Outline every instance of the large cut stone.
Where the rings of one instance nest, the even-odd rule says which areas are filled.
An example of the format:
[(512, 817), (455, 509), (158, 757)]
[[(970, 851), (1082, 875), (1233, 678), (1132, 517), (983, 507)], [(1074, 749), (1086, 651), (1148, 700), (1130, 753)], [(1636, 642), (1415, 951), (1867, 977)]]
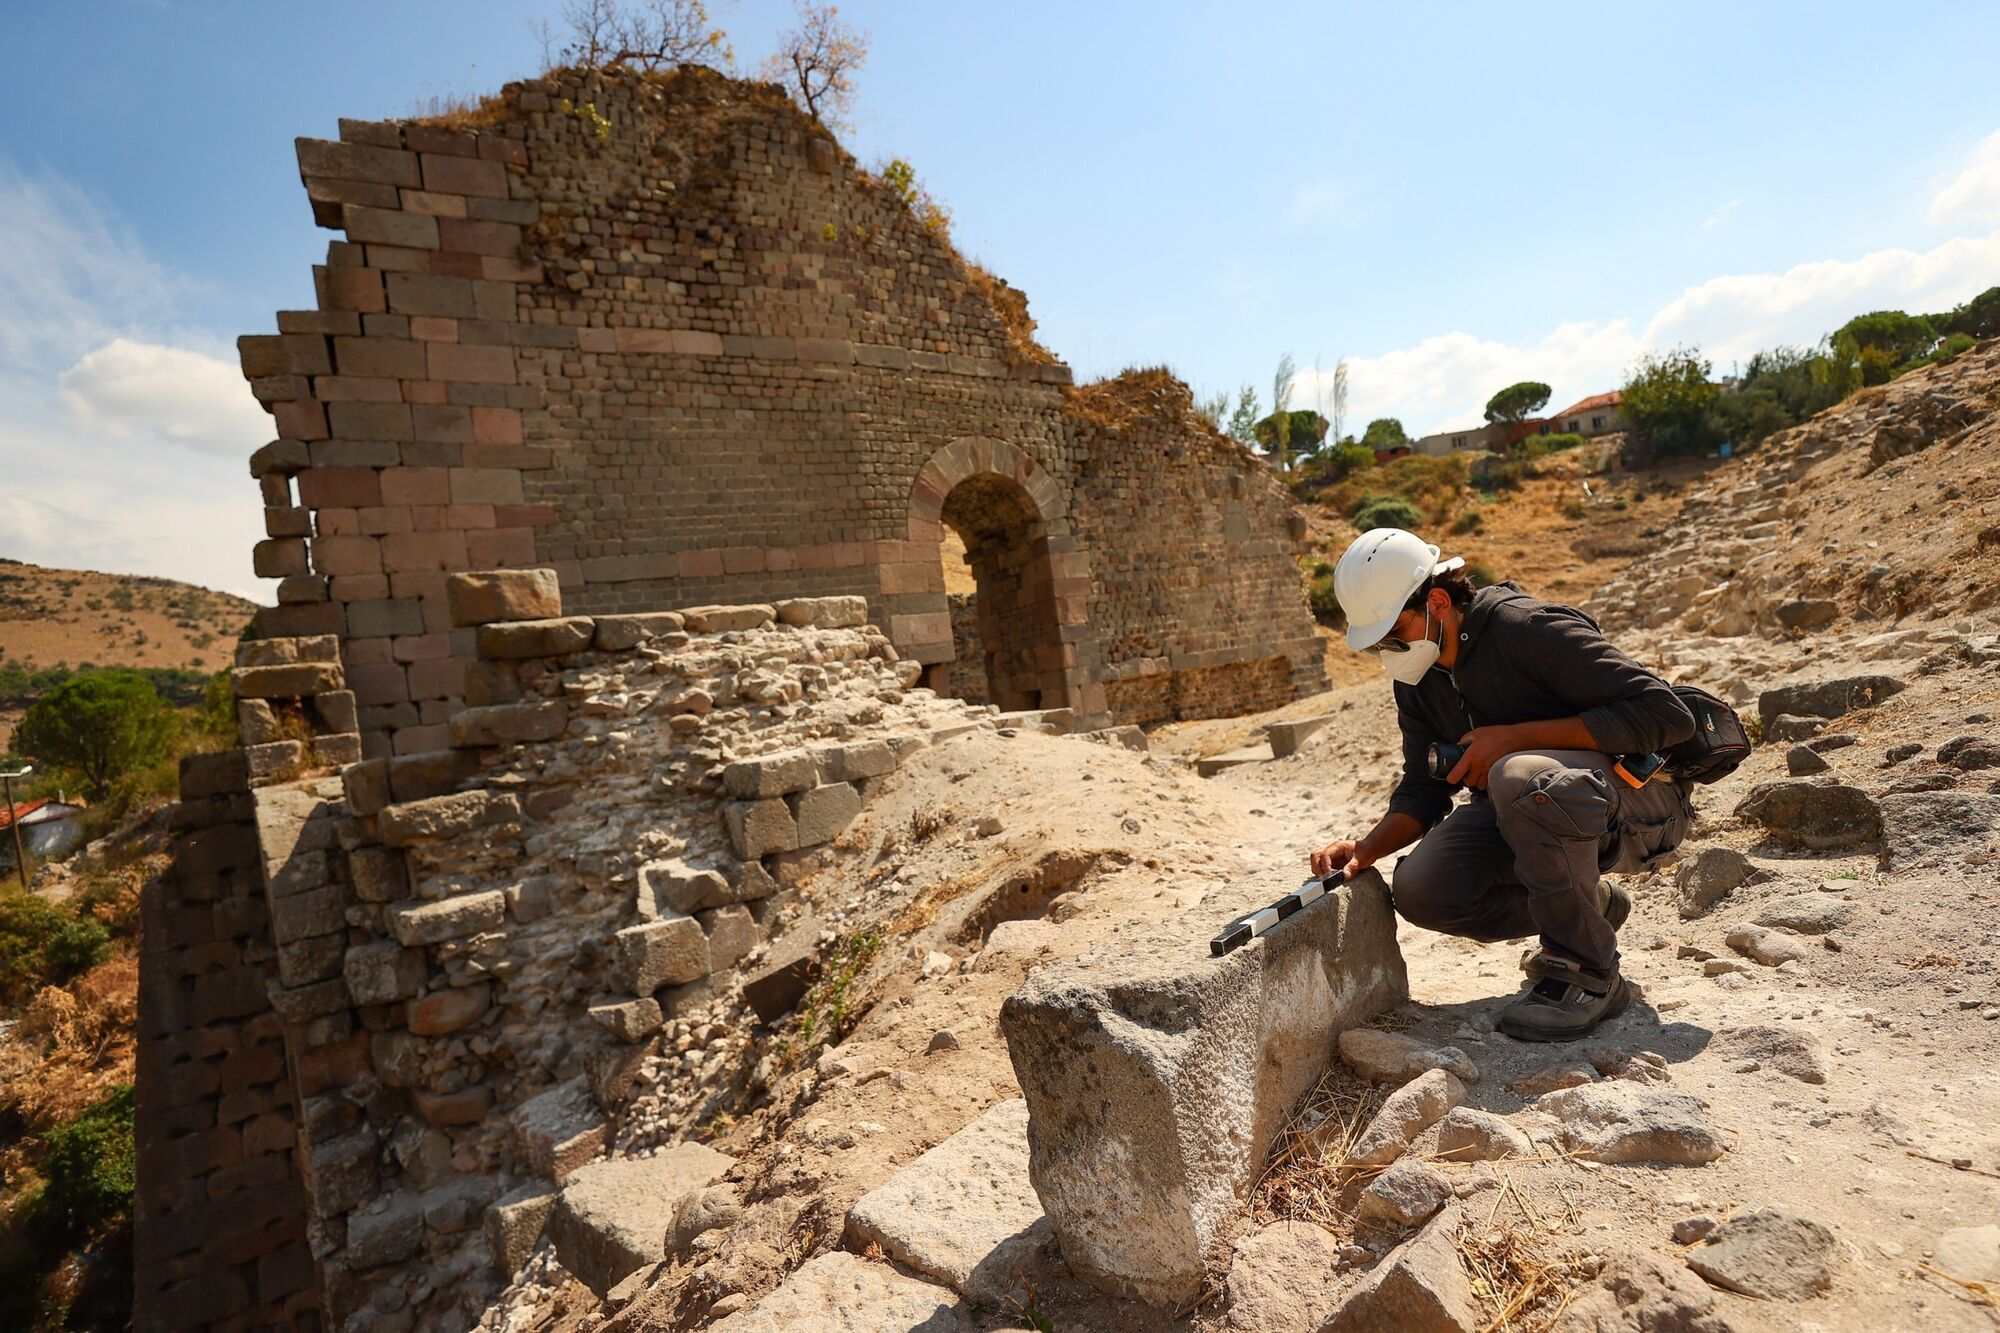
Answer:
[(1903, 870), (1925, 862), (1964, 863), (1985, 854), (2000, 854), (2000, 794), (1950, 791), (1885, 795), (1880, 800), (1883, 842), (1881, 859), (1885, 869)]
[(1836, 719), (1855, 709), (1874, 705), (1906, 688), (1902, 681), (1883, 675), (1866, 675), (1848, 678), (1779, 687), (1763, 691), (1758, 702), (1760, 718), (1767, 724), (1782, 715)]
[(615, 933), (618, 964), (616, 975), (623, 989), (635, 996), (646, 996), (665, 985), (684, 984), (708, 975), (711, 970), (711, 956), (708, 938), (695, 918), (677, 915), (666, 919), (641, 923)]
[(667, 1234), (678, 1208), (720, 1177), (735, 1160), (700, 1144), (684, 1143), (650, 1158), (613, 1159), (582, 1166), (567, 1177), (546, 1228), (562, 1265), (602, 1297), (625, 1275), (664, 1258)]
[(737, 857), (747, 862), (756, 860), (767, 854), (796, 850), (799, 845), (797, 826), (787, 803), (781, 798), (727, 802), (722, 809), (725, 828)]
[(495, 570), (447, 574), (445, 581), (446, 602), (452, 623), (455, 627), (468, 628), (494, 622), (533, 620), (560, 617), (562, 606), (556, 571), (549, 569), (529, 570)]
[(903, 1275), (892, 1268), (839, 1250), (809, 1260), (754, 1306), (711, 1325), (708, 1333), (885, 1333), (968, 1333), (977, 1326), (971, 1318), (958, 1318), (954, 1293), (945, 1288)]
[(1329, 1064), (1335, 1033), (1407, 998), (1407, 981), (1385, 883), (1372, 870), (1248, 944), (1217, 959), (1209, 956), (1206, 930), (1187, 922), (1159, 928), (1118, 949), (1041, 968), (1002, 1007), (1002, 1028), (1028, 1105), (1031, 1177), (1071, 1269), (1110, 1291), (1163, 1305), (1188, 1301), (1201, 1289), (1205, 1266), (1247, 1198), (1285, 1114)]
[(435, 901), (408, 901), (393, 905), (388, 912), (389, 924), (397, 939), (406, 946), (426, 945), (497, 929), (504, 923), (506, 907), (504, 892), (497, 890), (487, 890)]
[(725, 788), (731, 796), (744, 799), (770, 798), (809, 789), (819, 782), (818, 766), (813, 756), (803, 749), (794, 749), (733, 762), (724, 767), (723, 776)]
[(1785, 845), (1811, 850), (1838, 850), (1859, 847), (1876, 842), (1882, 833), (1882, 816), (1874, 800), (1859, 788), (1843, 784), (1803, 779), (1776, 781), (1759, 785), (1735, 808), (1735, 815), (1761, 823), (1775, 840)]
[(543, 1183), (533, 1182), (517, 1188), (489, 1205), (484, 1214), (484, 1234), (495, 1266), (502, 1275), (510, 1278), (529, 1258), (540, 1238), (556, 1199), (556, 1191)]
[(1040, 1243), (1044, 1231), (1042, 1207), (1029, 1181), (1028, 1116), (1025, 1100), (1003, 1101), (856, 1202), (847, 1216), (850, 1244), (859, 1249), (873, 1241), (893, 1259), (952, 1286), (965, 1295), (997, 1306), (1018, 1283), (1018, 1272)]
[(590, 646), (594, 632), (594, 622), (590, 617), (574, 616), (507, 623), (481, 625), (475, 632), (476, 649), (480, 658), (501, 660), (561, 656), (582, 651)]
[(817, 846), (836, 838), (860, 812), (862, 801), (858, 790), (850, 784), (842, 782), (829, 784), (802, 793), (793, 798), (798, 844), (801, 848)]
[(548, 1089), (520, 1104), (510, 1116), (510, 1129), (519, 1161), (530, 1171), (539, 1176), (561, 1182), (572, 1171), (589, 1161), (604, 1144), (610, 1128), (591, 1097), (588, 1080), (580, 1077)]

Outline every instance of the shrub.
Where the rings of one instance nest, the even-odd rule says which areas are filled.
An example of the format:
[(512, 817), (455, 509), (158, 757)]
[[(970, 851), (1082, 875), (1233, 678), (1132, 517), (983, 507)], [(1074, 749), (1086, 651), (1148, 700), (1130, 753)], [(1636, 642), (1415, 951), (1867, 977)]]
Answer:
[(1483, 527), (1483, 512), (1477, 509), (1469, 509), (1460, 515), (1451, 526), (1451, 532), (1455, 534), (1476, 533)]
[(1335, 595), (1334, 586), (1335, 565), (1323, 559), (1313, 558), (1307, 564), (1307, 594), (1309, 607), (1317, 623), (1338, 630), (1344, 623), (1344, 614)]
[(32, 993), (46, 985), (61, 985), (105, 958), (110, 938), (103, 926), (32, 894), (14, 890), (0, 891), (0, 1006), (11, 1008), (25, 1002)]
[(1476, 589), (1488, 586), (1500, 581), (1488, 562), (1480, 559), (1470, 559), (1465, 566), (1465, 572)]
[(1530, 436), (1523, 441), (1516, 452), (1520, 458), (1533, 459), (1581, 447), (1585, 442), (1585, 437), (1575, 433), (1553, 433), (1545, 435)]
[(53, 1238), (72, 1239), (90, 1234), (129, 1211), (134, 1191), (134, 1091), (132, 1085), (120, 1084), (74, 1120), (49, 1131), (45, 1137), (47, 1155), (42, 1170), (46, 1184), (30, 1206), (35, 1225)]
[(1423, 524), (1424, 513), (1407, 499), (1393, 495), (1370, 494), (1363, 497), (1352, 511), (1351, 520), (1356, 528), (1364, 531), (1375, 528), (1389, 527), (1414, 530)]

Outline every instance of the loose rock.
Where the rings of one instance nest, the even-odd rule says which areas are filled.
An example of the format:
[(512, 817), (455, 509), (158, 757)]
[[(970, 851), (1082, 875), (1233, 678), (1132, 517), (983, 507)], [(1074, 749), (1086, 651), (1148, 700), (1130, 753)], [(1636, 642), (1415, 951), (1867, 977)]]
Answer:
[(1486, 1323), (1459, 1261), (1451, 1238), (1458, 1224), (1459, 1209), (1452, 1205), (1414, 1237), (1390, 1253), (1351, 1290), (1321, 1326), (1320, 1333), (1379, 1333), (1388, 1329), (1403, 1333), (1466, 1333)]
[(1304, 1222), (1278, 1222), (1262, 1228), (1238, 1242), (1226, 1281), (1229, 1328), (1249, 1333), (1268, 1333), (1272, 1330), (1316, 1328), (1326, 1309), (1325, 1287), (1340, 1264), (1340, 1242), (1319, 1226)]
[(1615, 1080), (1550, 1093), (1537, 1100), (1537, 1108), (1557, 1117), (1559, 1142), (1576, 1156), (1605, 1163), (1648, 1162), (1697, 1165), (1716, 1160), (1727, 1149), (1709, 1121), (1703, 1103), (1691, 1095)]
[(1498, 1160), (1535, 1155), (1534, 1145), (1529, 1136), (1500, 1115), (1462, 1106), (1450, 1112), (1441, 1123), (1437, 1143), (1437, 1156), (1454, 1161)]
[(1369, 1184), (1358, 1201), (1355, 1215), (1357, 1224), (1367, 1227), (1404, 1229), (1424, 1223), (1453, 1197), (1452, 1183), (1444, 1174), (1420, 1161), (1405, 1160), (1396, 1163)]
[(1829, 1290), (1840, 1258), (1834, 1235), (1818, 1222), (1773, 1208), (1761, 1208), (1737, 1214), (1721, 1224), (1705, 1243), (1687, 1254), (1687, 1265), (1711, 1284), (1746, 1295), (1774, 1300), (1803, 1300)]
[(1464, 1100), (1465, 1088), (1460, 1080), (1442, 1069), (1430, 1069), (1390, 1094), (1350, 1151), (1349, 1160), (1360, 1165), (1379, 1166), (1394, 1161), (1415, 1137)]
[(1477, 1081), (1480, 1072), (1459, 1048), (1447, 1046), (1434, 1048), (1407, 1036), (1368, 1028), (1352, 1028), (1342, 1033), (1338, 1041), (1339, 1054), (1342, 1060), (1370, 1081), (1400, 1083), (1416, 1077), (1427, 1070), (1441, 1069), (1468, 1083)]
[(1739, 953), (1763, 965), (1774, 967), (1790, 962), (1803, 961), (1807, 956), (1807, 948), (1798, 938), (1761, 926), (1742, 923), (1732, 927), (1726, 937), (1726, 943)]

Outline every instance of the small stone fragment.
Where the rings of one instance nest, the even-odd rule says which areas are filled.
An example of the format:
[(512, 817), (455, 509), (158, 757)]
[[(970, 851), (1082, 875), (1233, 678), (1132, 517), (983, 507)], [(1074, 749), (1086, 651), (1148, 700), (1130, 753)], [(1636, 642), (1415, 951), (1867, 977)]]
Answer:
[(1724, 1222), (1701, 1245), (1687, 1253), (1688, 1266), (1711, 1284), (1742, 1294), (1772, 1300), (1793, 1301), (1806, 1299), (1829, 1291), (1839, 1259), (1838, 1243), (1832, 1233), (1816, 1221), (1773, 1208), (1760, 1208), (1737, 1214)]

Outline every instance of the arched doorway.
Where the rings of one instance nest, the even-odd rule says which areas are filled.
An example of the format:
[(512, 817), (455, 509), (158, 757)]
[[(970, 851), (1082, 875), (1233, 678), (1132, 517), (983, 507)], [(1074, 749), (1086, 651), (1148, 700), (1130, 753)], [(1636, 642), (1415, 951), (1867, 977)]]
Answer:
[[(1088, 563), (1072, 536), (1057, 483), (1029, 454), (1003, 441), (969, 438), (953, 441), (925, 463), (913, 485), (905, 573), (890, 575), (896, 587), (910, 592), (894, 601), (914, 614), (890, 618), (906, 627), (897, 644), (927, 664), (926, 683), (941, 693), (972, 697), (968, 682), (983, 682), (985, 699), (1003, 710), (1069, 708), (1094, 716), (1102, 711), (1095, 645), (1087, 622)], [(945, 576), (946, 546), (970, 574), (971, 594), (960, 593), (955, 616), (948, 586), (966, 586)]]
[(983, 699), (1006, 711), (1061, 706), (1065, 691), (1058, 656), (1049, 651), (1060, 647), (1045, 526), (1019, 484), (987, 472), (962, 481), (947, 494), (939, 516), (945, 528), (957, 537), (973, 584), (968, 615), (961, 604), (954, 607), (954, 648), (958, 675), (975, 674), (983, 679)]

